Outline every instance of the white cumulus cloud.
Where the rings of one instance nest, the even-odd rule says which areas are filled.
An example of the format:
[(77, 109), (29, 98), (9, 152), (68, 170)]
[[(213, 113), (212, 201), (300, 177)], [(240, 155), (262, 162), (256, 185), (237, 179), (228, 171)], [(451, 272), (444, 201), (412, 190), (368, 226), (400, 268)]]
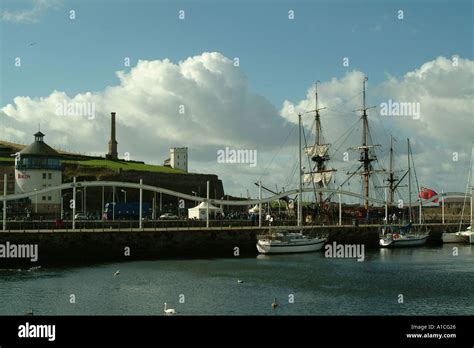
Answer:
[[(255, 192), (253, 182), (260, 179), (270, 188), (292, 187), (297, 183), (295, 174), (297, 133), (295, 125), (298, 111), (304, 113), (315, 108), (314, 87), (309, 85), (299, 101), (284, 101), (281, 106), (274, 106), (265, 97), (252, 93), (248, 78), (230, 59), (217, 52), (206, 52), (176, 63), (169, 60), (141, 60), (128, 71), (117, 71), (118, 83), (97, 92), (84, 92), (71, 97), (61, 91), (53, 91), (50, 95), (39, 98), (20, 96), (0, 109), (0, 139), (30, 143), (39, 123), (49, 145), (73, 151), (104, 154), (107, 150), (110, 111), (117, 112), (119, 155), (129, 152), (133, 159), (159, 164), (168, 157), (169, 146), (186, 146), (190, 148), (190, 169), (195, 172), (216, 173), (222, 178), (227, 192), (238, 195), (248, 188)], [(373, 141), (382, 145), (379, 157), (382, 164), (387, 164), (387, 149), (390, 133), (397, 137), (397, 162), (402, 169), (405, 165), (405, 137), (411, 137), (420, 184), (448, 190), (461, 190), (460, 184), (466, 180), (467, 162), (470, 158), (473, 124), (473, 61), (456, 57), (456, 64), (449, 58), (439, 57), (398, 78), (388, 75), (386, 80), (377, 85), (368, 82), (368, 105), (378, 106), (389, 99), (400, 102), (416, 102), (421, 104), (421, 118), (379, 116), (379, 108), (369, 110), (369, 118), (373, 132)], [(352, 71), (339, 78), (319, 82), (319, 107), (328, 107), (321, 114), (326, 141), (333, 144), (333, 166), (339, 168), (338, 181), (342, 181), (350, 167), (357, 166), (357, 153), (351, 152), (350, 162), (343, 162), (342, 157), (349, 147), (361, 145), (360, 112), (353, 111), (361, 108), (363, 72)], [(217, 163), (217, 150), (226, 148), (258, 150), (258, 165), (253, 168), (243, 165)], [(58, 105), (94, 105), (94, 116), (57, 114)], [(309, 130), (314, 118), (306, 113), (304, 119), (308, 141), (313, 141)], [(453, 153), (458, 153), (460, 161), (453, 161)], [(347, 131), (354, 124), (354, 131)]]

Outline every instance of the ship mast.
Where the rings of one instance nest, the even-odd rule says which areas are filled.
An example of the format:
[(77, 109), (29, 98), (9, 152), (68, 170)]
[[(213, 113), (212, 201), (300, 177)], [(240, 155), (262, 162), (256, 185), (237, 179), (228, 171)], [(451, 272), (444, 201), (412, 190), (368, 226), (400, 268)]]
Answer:
[[(322, 133), (321, 118), (319, 112), (321, 110), (326, 109), (326, 107), (319, 108), (318, 99), (318, 81), (316, 81), (315, 86), (315, 109), (307, 112), (308, 113), (315, 113), (315, 143), (313, 149), (315, 149), (316, 153), (313, 151), (311, 158), (316, 164), (316, 173), (321, 174), (321, 180), (317, 182), (319, 188), (324, 188), (325, 184), (324, 183), (325, 179), (324, 174), (326, 170), (325, 162), (329, 160), (329, 155), (328, 157), (327, 151), (321, 153), (319, 150), (323, 146), (327, 146), (327, 144), (321, 144)], [(320, 207), (323, 203), (323, 193), (319, 191), (318, 195), (319, 199), (318, 200)], [(312, 182), (315, 182), (314, 177)]]
[(368, 110), (374, 107), (366, 107), (366, 82), (368, 81), (368, 77), (365, 77), (363, 81), (363, 104), (362, 109), (358, 110), (363, 112), (361, 118), (363, 123), (362, 146), (353, 149), (360, 151), (360, 156), (359, 160), (362, 164), (362, 170), (359, 174), (363, 176), (364, 186), (364, 207), (368, 212), (369, 204), (369, 184), (370, 176), (372, 172), (372, 167), (371, 162), (377, 159), (375, 157), (371, 157), (369, 153), (369, 149), (373, 147), (379, 145), (369, 145), (369, 128), (367, 110)]
[(388, 186), (377, 186), (377, 188), (389, 188), (389, 195), (387, 198), (388, 205), (392, 206), (394, 204), (395, 194), (396, 190), (400, 187), (404, 187), (407, 185), (400, 185), (402, 181), (408, 173), (407, 171), (399, 180), (395, 175), (394, 166), (394, 159), (393, 142), (395, 138), (391, 134), (390, 139), (390, 153), (389, 168), (388, 177), (385, 182), (388, 182)]

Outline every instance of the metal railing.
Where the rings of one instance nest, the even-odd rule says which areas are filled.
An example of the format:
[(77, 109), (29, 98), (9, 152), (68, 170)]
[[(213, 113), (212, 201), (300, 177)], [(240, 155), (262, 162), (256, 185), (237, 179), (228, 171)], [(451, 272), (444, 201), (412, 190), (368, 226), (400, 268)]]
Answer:
[[(131, 231), (139, 229), (139, 221), (135, 220), (76, 220), (75, 225), (75, 229), (73, 230), (71, 220), (65, 220), (60, 224), (53, 220), (33, 221), (18, 221), (8, 220), (5, 232), (12, 231), (17, 231), (32, 232), (61, 230), (62, 231), (78, 231), (85, 230), (94, 232), (120, 230), (121, 231)], [(206, 220), (144, 220), (142, 223), (142, 229), (149, 230), (175, 230), (180, 229), (187, 230), (206, 229)], [(209, 220), (209, 228), (217, 228), (226, 229), (258, 228), (258, 221), (246, 220)], [(380, 219), (357, 219), (348, 217), (342, 219), (342, 226), (379, 225), (383, 223)], [(275, 227), (297, 227), (297, 221), (293, 219), (289, 220), (274, 220), (270, 225), (267, 220), (262, 223), (262, 228)], [(306, 223), (302, 225), (307, 228), (313, 226), (337, 227), (337, 223), (329, 224), (322, 224)], [(424, 223), (441, 223), (441, 221), (431, 220)], [(469, 223), (469, 219), (464, 219), (464, 224)], [(459, 220), (452, 222), (459, 223)]]

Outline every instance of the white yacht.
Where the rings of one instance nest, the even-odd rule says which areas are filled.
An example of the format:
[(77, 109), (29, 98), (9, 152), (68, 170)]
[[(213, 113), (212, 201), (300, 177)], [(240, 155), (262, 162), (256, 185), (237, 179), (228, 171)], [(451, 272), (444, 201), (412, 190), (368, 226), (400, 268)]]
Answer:
[(380, 247), (397, 247), (414, 246), (418, 246), (423, 245), (427, 242), (428, 234), (424, 233), (419, 234), (409, 234), (405, 235), (401, 234), (391, 234), (384, 237), (380, 239)]
[(462, 232), (443, 232), (442, 235), (442, 242), (445, 243), (463, 243), (466, 241), (464, 237), (459, 234)]
[(424, 245), (429, 237), (429, 233), (425, 232), (411, 232), (411, 223), (405, 226), (387, 226), (383, 227), (382, 234), (378, 244), (382, 247), (400, 247), (417, 246)]
[(468, 227), (467, 227), (466, 231), (460, 231), (456, 233), (455, 234), (460, 238), (462, 242), (466, 243), (473, 244), (474, 232), (471, 231), (471, 226), (470, 226)]
[(265, 254), (290, 253), (296, 253), (311, 252), (321, 250), (327, 240), (325, 237), (318, 237), (312, 238), (304, 235), (300, 232), (276, 232), (259, 239), (256, 246), (259, 252)]
[(442, 235), (442, 239), (443, 243), (464, 243), (473, 244), (474, 236), (474, 232), (471, 231), (471, 226), (470, 226), (468, 227), (467, 227), (466, 231), (462, 231), (449, 233), (445, 232)]

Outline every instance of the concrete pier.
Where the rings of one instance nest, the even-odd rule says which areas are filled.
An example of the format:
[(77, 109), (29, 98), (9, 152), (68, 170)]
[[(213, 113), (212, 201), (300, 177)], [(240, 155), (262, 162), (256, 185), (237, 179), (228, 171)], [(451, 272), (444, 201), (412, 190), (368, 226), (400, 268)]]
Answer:
[[(151, 259), (176, 258), (238, 257), (258, 255), (255, 246), (258, 236), (268, 231), (268, 227), (232, 227), (228, 228), (216, 227), (215, 228), (133, 229), (119, 230), (115, 229), (107, 230), (54, 230), (12, 231), (0, 233), (0, 244), (38, 244), (38, 262), (32, 262), (28, 259), (14, 258), (0, 258), (0, 268), (19, 267), (32, 267), (49, 264), (63, 264), (109, 262)], [(335, 242), (345, 244), (365, 244), (366, 248), (378, 248), (379, 232), (380, 225), (362, 225), (357, 227), (351, 226), (304, 226), (305, 233), (309, 235), (326, 234), (330, 243)], [(459, 229), (459, 224), (431, 224), (426, 226), (431, 230), (428, 244), (441, 244), (441, 235), (443, 231), (454, 232)]]

